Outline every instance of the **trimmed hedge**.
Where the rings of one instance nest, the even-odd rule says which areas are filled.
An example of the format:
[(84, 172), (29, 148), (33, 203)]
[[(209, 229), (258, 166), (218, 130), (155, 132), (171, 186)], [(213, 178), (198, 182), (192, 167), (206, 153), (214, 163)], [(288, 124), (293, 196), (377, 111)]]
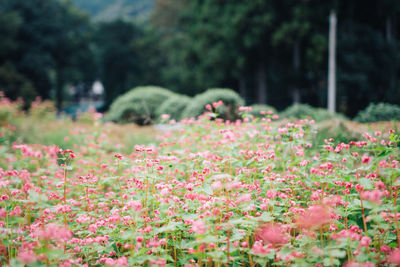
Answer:
[(377, 104), (371, 103), (367, 108), (359, 112), (355, 118), (353, 119), (356, 121), (364, 123), (369, 122), (386, 121), (390, 121), (396, 119), (396, 120), (400, 120), (400, 106), (392, 104), (384, 103), (379, 103)]
[(164, 101), (162, 105), (157, 108), (156, 113), (157, 118), (161, 118), (159, 117), (164, 114), (169, 114), (171, 119), (178, 121), (182, 118), (182, 114), (184, 110), (190, 102), (191, 98), (187, 96), (183, 95), (178, 95), (178, 94), (170, 97), (165, 101)]
[(205, 106), (208, 104), (212, 104), (221, 100), (224, 104), (218, 108), (219, 117), (220, 117), (226, 120), (232, 120), (240, 118), (238, 111), (238, 107), (244, 106), (245, 102), (236, 92), (230, 89), (222, 88), (212, 88), (214, 89), (209, 89), (203, 93), (196, 95), (190, 102), (183, 112), (183, 118), (195, 118), (201, 115), (206, 111)]
[(141, 87), (137, 87), (118, 97), (111, 105), (105, 119), (111, 121), (123, 123), (132, 122), (141, 125), (151, 124), (156, 117), (156, 109), (171, 97), (176, 94), (164, 88), (153, 86), (143, 86)]
[(277, 110), (273, 107), (268, 105), (262, 104), (254, 104), (252, 105), (251, 106), (252, 109), (249, 113), (255, 117), (258, 118), (265, 118), (265, 115), (260, 114), (260, 112), (264, 111), (266, 112), (271, 111), (275, 114), (277, 114)]
[(317, 122), (326, 121), (324, 120), (338, 119), (347, 120), (347, 118), (343, 115), (338, 113), (332, 114), (326, 109), (320, 108), (316, 108), (306, 104), (295, 104), (291, 106), (290, 106), (282, 112), (280, 113), (280, 117), (283, 118), (293, 118), (298, 119), (311, 118), (315, 120)]

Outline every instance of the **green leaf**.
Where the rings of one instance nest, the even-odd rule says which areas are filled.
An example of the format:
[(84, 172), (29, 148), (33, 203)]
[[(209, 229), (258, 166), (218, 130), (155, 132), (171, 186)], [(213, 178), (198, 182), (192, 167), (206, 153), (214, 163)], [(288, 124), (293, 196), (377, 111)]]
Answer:
[(269, 222), (274, 220), (274, 218), (271, 214), (270, 212), (265, 212), (259, 217), (257, 218), (264, 222)]
[(334, 249), (333, 250), (329, 250), (328, 255), (332, 257), (341, 258), (342, 258), (346, 256), (346, 252), (342, 250)]
[(373, 186), (371, 180), (370, 180), (366, 178), (360, 178), (359, 180), (359, 184), (360, 184), (365, 188), (363, 189), (368, 189), (368, 190), (373, 188)]
[(202, 238), (201, 242), (212, 243), (217, 243), (219, 241), (218, 238), (212, 235), (207, 235), (203, 240)]

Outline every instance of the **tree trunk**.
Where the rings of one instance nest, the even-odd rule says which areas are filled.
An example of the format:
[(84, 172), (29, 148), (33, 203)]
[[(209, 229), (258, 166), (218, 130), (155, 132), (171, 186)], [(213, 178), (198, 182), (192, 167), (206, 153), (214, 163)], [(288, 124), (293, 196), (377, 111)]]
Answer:
[(294, 88), (292, 91), (292, 100), (294, 104), (297, 104), (301, 102), (301, 97), (300, 90), (298, 88)]
[(56, 107), (59, 113), (61, 109), (62, 108), (63, 96), (63, 87), (64, 83), (62, 71), (59, 69), (57, 69), (57, 73), (56, 88)]
[(292, 91), (292, 99), (293, 103), (300, 103), (301, 99), (300, 91), (299, 86), (299, 81), (298, 76), (299, 78), (300, 60), (300, 47), (299, 42), (300, 41), (296, 40), (293, 45), (293, 61), (294, 81), (294, 85)]
[(388, 42), (391, 42), (392, 38), (392, 21), (390, 16), (388, 16), (386, 20), (386, 38)]
[(256, 98), (257, 96), (256, 102), (262, 104), (267, 104), (267, 80), (266, 67), (264, 62), (262, 60), (258, 66), (258, 68), (256, 72), (256, 87), (257, 85), (256, 94)]
[(329, 44), (329, 52), (328, 75), (328, 108), (329, 112), (333, 114), (336, 110), (336, 31), (337, 19), (335, 11), (331, 11), (330, 18)]
[(293, 69), (296, 71), (298, 71), (300, 67), (300, 47), (299, 42), (300, 41), (296, 40), (293, 45)]

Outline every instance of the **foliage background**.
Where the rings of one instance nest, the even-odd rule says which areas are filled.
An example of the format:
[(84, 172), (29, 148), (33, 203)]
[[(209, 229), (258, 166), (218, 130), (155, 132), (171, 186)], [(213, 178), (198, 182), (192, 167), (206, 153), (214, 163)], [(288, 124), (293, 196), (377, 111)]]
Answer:
[(211, 88), (231, 88), (240, 94), (248, 103), (269, 104), (280, 111), (295, 102), (308, 104), (317, 107), (326, 107), (328, 30), (330, 10), (335, 10), (338, 16), (337, 69), (337, 110), (352, 118), (370, 103), (383, 102), (400, 105), (399, 74), (399, 40), (398, 36), (400, 3), (394, 0), (376, 1), (356, 1), (334, 0), (325, 1), (303, 0), (234, 1), (166, 0), (136, 1), (116, 0), (112, 1), (56, 0), (2, 0), (0, 4), (0, 89), (13, 99), (21, 97), (29, 104), (36, 96), (56, 100), (58, 109), (64, 107), (70, 99), (68, 87), (78, 85), (89, 91), (94, 80), (101, 80), (105, 88), (105, 109), (120, 95), (137, 86), (154, 85), (165, 87), (175, 92), (193, 96)]

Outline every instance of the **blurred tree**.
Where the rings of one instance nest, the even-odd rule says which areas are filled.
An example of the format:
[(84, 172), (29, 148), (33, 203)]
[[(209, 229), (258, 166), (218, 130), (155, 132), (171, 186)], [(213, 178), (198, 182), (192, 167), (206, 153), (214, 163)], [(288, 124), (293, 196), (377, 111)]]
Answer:
[(396, 36), (396, 31), (398, 24), (395, 19), (400, 10), (400, 2), (388, 0), (386, 1), (375, 1), (369, 0), (360, 5), (351, 1), (339, 1), (338, 48), (338, 88), (339, 110), (350, 116), (356, 115), (357, 111), (366, 107), (371, 102), (378, 103), (376, 102), (400, 103), (399, 77), (400, 65), (399, 42)]
[(0, 66), (0, 90), (4, 92), (7, 97), (14, 100), (21, 98), (25, 101), (25, 107), (29, 106), (32, 101), (34, 100), (37, 95), (37, 93), (29, 80), (21, 74), (16, 71), (15, 66), (8, 62)]
[[(245, 72), (257, 61), (256, 67), (265, 70), (265, 64), (266, 56), (248, 56), (256, 49), (258, 53), (265, 54), (267, 49), (264, 40), (268, 37), (266, 33), (270, 30), (272, 14), (259, 12), (265, 10), (268, 5), (265, 1), (252, 1), (248, 2), (240, 1), (193, 1), (181, 0), (177, 1), (165, 0), (158, 0), (155, 5), (155, 11), (152, 19), (155, 28), (161, 32), (162, 40), (167, 57), (168, 67), (163, 72), (163, 77), (179, 91), (192, 95), (207, 88), (216, 86), (240, 88), (243, 95), (247, 92)], [(261, 86), (266, 86), (264, 70), (259, 79)]]
[[(63, 99), (63, 89), (66, 84), (74, 82), (82, 77), (78, 77), (77, 73), (83, 73), (81, 67), (85, 68), (90, 63), (86, 60), (90, 57), (89, 43), (86, 34), (90, 31), (88, 18), (72, 6), (68, 1), (48, 0), (33, 0), (29, 1), (19, 0), (2, 0), (0, 6), (0, 11), (7, 14), (12, 17), (12, 26), (7, 26), (9, 29), (13, 27), (17, 29), (6, 34), (7, 38), (12, 39), (11, 46), (11, 53), (7, 53), (2, 59), (1, 66), (6, 62), (11, 62), (15, 67), (15, 71), (22, 74), (28, 80), (29, 80), (39, 95), (45, 98), (49, 98), (51, 89), (55, 87), (57, 107), (61, 107)], [(7, 46), (7, 42), (0, 40), (0, 47)], [(93, 76), (86, 73), (86, 77)], [(82, 57), (82, 53), (87, 55)]]
[(94, 21), (110, 22), (114, 20), (121, 19), (127, 19), (134, 20), (138, 22), (142, 22), (147, 19), (149, 14), (152, 10), (154, 0), (91, 0), (72, 0), (73, 3), (83, 10), (89, 12), (92, 16)]
[(119, 95), (124, 93), (133, 87), (140, 85), (143, 80), (141, 76), (141, 65), (139, 60), (138, 39), (141, 35), (141, 33), (133, 23), (120, 20), (107, 23), (101, 23), (97, 28), (94, 38), (99, 59), (100, 69), (100, 78), (104, 85), (106, 94), (106, 102), (107, 106)]
[[(16, 37), (19, 30), (23, 21), (22, 20), (18, 13), (4, 10), (4, 8), (0, 8), (0, 34), (2, 37), (0, 44), (0, 59), (3, 63), (9, 56), (11, 54), (15, 53), (18, 47), (18, 42), (16, 41)], [(2, 4), (0, 4), (0, 7), (2, 7)]]
[(338, 45), (338, 50), (342, 52), (338, 56), (338, 73), (339, 95), (342, 99), (343, 104), (341, 111), (351, 116), (355, 116), (359, 109), (365, 108), (371, 102), (391, 102), (391, 98), (395, 96), (390, 93), (398, 90), (399, 84), (393, 83), (392, 76), (398, 74), (400, 59), (398, 52), (398, 45), (392, 42), (387, 42), (383, 34), (375, 31), (368, 27), (352, 22), (346, 22), (341, 24), (341, 28)]
[(328, 34), (328, 19), (331, 9), (336, 9), (339, 18), (338, 39), (338, 69), (339, 109), (351, 115), (372, 101), (381, 101), (400, 102), (400, 98), (389, 97), (399, 95), (398, 42), (396, 34), (399, 22), (395, 19), (400, 12), (400, 2), (393, 0), (378, 1), (366, 0), (361, 4), (357, 1), (333, 0), (326, 1), (298, 0), (237, 1), (157, 0), (155, 4), (155, 9), (152, 19), (153, 28), (160, 33), (160, 47), (164, 51), (166, 68), (161, 70), (163, 80), (167, 86), (192, 95), (211, 86), (231, 87), (237, 90), (251, 102), (270, 103), (281, 108), (293, 102), (304, 102), (319, 106), (326, 107), (326, 89)]

